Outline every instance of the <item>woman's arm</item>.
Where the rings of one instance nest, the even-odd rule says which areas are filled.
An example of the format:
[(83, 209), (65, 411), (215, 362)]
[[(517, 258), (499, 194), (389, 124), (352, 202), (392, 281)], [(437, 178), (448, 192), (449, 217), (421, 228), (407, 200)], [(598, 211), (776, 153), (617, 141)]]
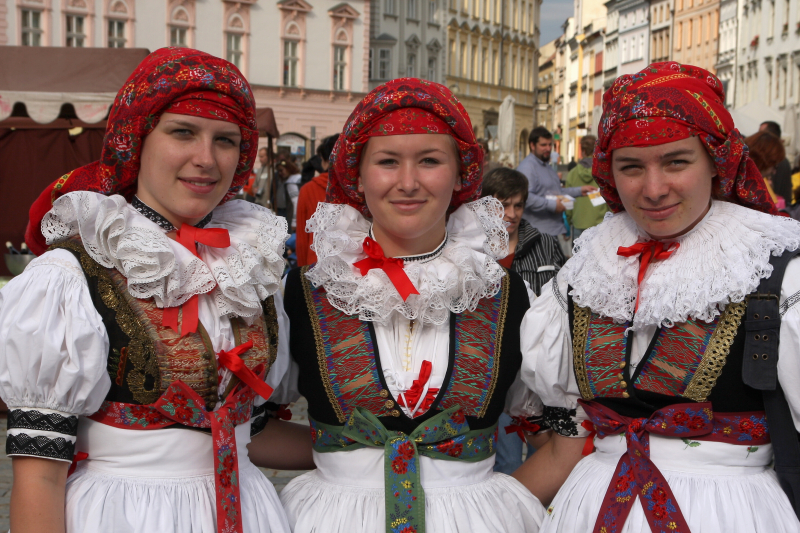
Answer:
[(65, 533), (65, 488), (69, 463), (32, 457), (12, 457), (13, 481), (10, 504), (10, 528), (15, 533)]
[(512, 475), (530, 490), (540, 501), (544, 506), (548, 506), (575, 466), (582, 457), (582, 452), (585, 442), (584, 438), (565, 437), (554, 433), (552, 437), (540, 448)]
[(312, 444), (309, 426), (284, 421), (277, 419), (270, 419), (263, 431), (254, 437), (248, 447), (251, 460), (254, 464), (260, 467), (284, 470), (309, 470), (315, 468), (312, 455)]

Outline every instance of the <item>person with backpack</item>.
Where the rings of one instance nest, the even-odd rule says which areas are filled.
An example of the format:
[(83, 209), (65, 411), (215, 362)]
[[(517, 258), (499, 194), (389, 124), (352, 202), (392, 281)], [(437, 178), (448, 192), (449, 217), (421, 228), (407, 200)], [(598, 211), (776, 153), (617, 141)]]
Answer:
[(555, 433), (515, 474), (549, 509), (540, 532), (701, 533), (798, 532), (797, 503), (800, 457), (796, 433), (800, 420), (800, 263), (794, 257), (800, 247), (800, 222), (779, 215), (726, 107), (721, 83), (713, 74), (696, 67), (666, 61), (618, 78), (605, 95), (592, 172), (613, 215), (583, 233), (573, 254), (526, 314), (522, 328), (522, 380), (542, 398), (544, 420)]

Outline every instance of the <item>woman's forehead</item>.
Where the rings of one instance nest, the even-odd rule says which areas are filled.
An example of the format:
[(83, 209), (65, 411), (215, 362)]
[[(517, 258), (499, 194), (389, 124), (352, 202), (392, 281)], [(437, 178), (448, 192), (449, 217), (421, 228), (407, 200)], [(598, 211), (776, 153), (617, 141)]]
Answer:
[(612, 156), (614, 162), (626, 162), (638, 160), (665, 159), (682, 155), (687, 155), (694, 154), (703, 149), (702, 144), (696, 136), (691, 136), (684, 139), (660, 144), (645, 146), (629, 146), (617, 148), (613, 151)]

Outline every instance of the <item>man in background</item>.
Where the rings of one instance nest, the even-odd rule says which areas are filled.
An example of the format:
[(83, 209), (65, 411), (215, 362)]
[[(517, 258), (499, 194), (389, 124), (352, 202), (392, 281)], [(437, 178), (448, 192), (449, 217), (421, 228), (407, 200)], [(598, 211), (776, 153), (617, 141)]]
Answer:
[(559, 237), (562, 248), (567, 247), (566, 227), (563, 218), (565, 207), (563, 202), (558, 196), (566, 195), (574, 197), (584, 196), (598, 188), (590, 185), (565, 189), (561, 185), (557, 172), (549, 165), (553, 144), (553, 136), (545, 127), (535, 127), (529, 135), (529, 143), (530, 153), (520, 164), (516, 169), (528, 179), (529, 185), (523, 218), (542, 233)]
[[(607, 204), (604, 202), (596, 206), (592, 204), (592, 200), (588, 197), (575, 198), (573, 210), (567, 210), (567, 219), (573, 229), (573, 240), (580, 236), (583, 231), (598, 224), (603, 220), (605, 213), (609, 210)], [(587, 186), (598, 187), (592, 175), (592, 158), (596, 140), (595, 136), (589, 135), (581, 138), (580, 145), (582, 157), (574, 168), (569, 172), (565, 181), (565, 188), (571, 188)]]
[[(792, 190), (792, 180), (791, 165), (786, 157), (781, 162), (776, 165), (774, 173), (771, 179), (772, 187), (775, 194), (784, 198), (786, 207), (793, 203)], [(773, 121), (765, 121), (760, 126), (759, 131), (766, 131), (781, 140), (782, 132), (780, 125)]]
[(305, 231), (307, 220), (313, 215), (317, 208), (317, 203), (325, 201), (328, 182), (328, 175), (329, 159), (339, 135), (339, 133), (323, 139), (317, 151), (320, 156), (322, 172), (301, 187), (298, 198), (296, 228), (296, 244), (297, 266), (311, 265), (317, 261), (317, 255), (309, 248), (313, 242), (313, 235)]
[(258, 150), (258, 160), (261, 166), (257, 172), (254, 184), (255, 193), (255, 202), (267, 208), (272, 209), (271, 200), (272, 184), (269, 165), (268, 151), (266, 147), (263, 147)]

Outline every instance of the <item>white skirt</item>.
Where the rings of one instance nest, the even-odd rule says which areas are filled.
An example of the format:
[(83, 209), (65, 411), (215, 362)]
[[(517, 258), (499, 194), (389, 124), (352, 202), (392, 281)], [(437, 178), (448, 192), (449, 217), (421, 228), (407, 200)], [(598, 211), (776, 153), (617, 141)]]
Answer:
[[(212, 444), (210, 435), (193, 430), (169, 428), (148, 431), (119, 429), (81, 417), (76, 451), (86, 451), (89, 455), (68, 479), (66, 499), (66, 533), (217, 533)], [(290, 533), (290, 528), (275, 489), (266, 477), (250, 462), (246, 446), (249, 442), (250, 422), (236, 427), (243, 531), (265, 533)]]
[[(650, 434), (651, 458), (668, 483), (692, 533), (800, 533), (800, 524), (770, 465), (772, 458), (772, 446), (766, 445), (752, 448), (716, 442), (693, 441), (659, 436)], [(593, 530), (603, 500), (619, 459), (626, 449), (624, 435), (595, 439), (597, 451), (579, 462), (554, 499), (542, 524), (541, 533), (589, 533)], [(638, 496), (623, 528), (617, 533), (652, 533)]]
[[(426, 532), (431, 533), (536, 533), (544, 515), (544, 509), (536, 498), (520, 483), (507, 475), (492, 472), (494, 457), (475, 463), (439, 460), (422, 456), (420, 463), (421, 482), (425, 492)], [(317, 469), (292, 480), (280, 494), (294, 533), (385, 533), (385, 509), (383, 468), (384, 450), (377, 448), (364, 448), (359, 450), (328, 453), (313, 453)]]

